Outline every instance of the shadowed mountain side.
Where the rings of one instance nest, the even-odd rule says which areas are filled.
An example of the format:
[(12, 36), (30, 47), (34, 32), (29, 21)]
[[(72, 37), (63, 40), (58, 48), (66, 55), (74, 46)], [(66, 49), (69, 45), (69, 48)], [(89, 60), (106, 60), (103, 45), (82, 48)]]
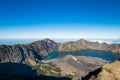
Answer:
[(120, 61), (118, 60), (115, 61), (104, 65), (102, 67), (92, 72), (91, 72), (86, 76), (81, 79), (84, 80), (120, 80)]
[(96, 79), (91, 79), (94, 80), (120, 80), (120, 61), (119, 60), (115, 60), (117, 61), (113, 62), (103, 65), (103, 66), (100, 73), (98, 74)]
[(58, 77), (50, 76), (46, 76), (40, 75), (38, 78), (38, 80), (73, 80), (71, 78), (63, 77)]
[(97, 70), (90, 72), (89, 73), (89, 74), (83, 77), (82, 76), (82, 80), (91, 80), (95, 79), (101, 70), (101, 68), (98, 68)]
[(44, 39), (44, 40), (37, 41), (30, 43), (26, 44), (22, 44), (8, 45), (0, 45), (0, 62), (17, 62), (15, 63), (29, 62), (29, 59), (35, 62), (39, 62), (37, 61), (44, 59), (42, 58), (46, 56), (53, 51), (57, 51), (58, 47), (58, 44), (57, 43), (53, 41), (48, 39)]
[(72, 51), (77, 51), (89, 49), (96, 50), (100, 50), (104, 51), (115, 52), (120, 53), (120, 44), (111, 44), (103, 43), (93, 42), (87, 41), (83, 39), (73, 42), (57, 43), (56, 42), (49, 39), (43, 39), (45, 40), (41, 40), (26, 44), (22, 44), (10, 45), (0, 45), (0, 62), (11, 62), (22, 63), (24, 62), (29, 63), (27, 62), (31, 63), (30, 61), (35, 62), (33, 63), (38, 63), (39, 61), (44, 59), (44, 57), (48, 56), (51, 52), (58, 51), (59, 52), (63, 51), (67, 52)]
[(27, 79), (32, 80), (38, 77), (37, 76), (36, 70), (32, 70), (32, 68), (31, 67), (24, 64), (14, 63), (0, 63), (0, 80), (22, 80), (26, 79), (29, 80)]
[(32, 67), (29, 66), (24, 64), (14, 63), (0, 63), (0, 80), (72, 80), (70, 78), (64, 77), (59, 77), (61, 78), (57, 77), (49, 76), (40, 75), (38, 76), (35, 69), (34, 71), (32, 68)]

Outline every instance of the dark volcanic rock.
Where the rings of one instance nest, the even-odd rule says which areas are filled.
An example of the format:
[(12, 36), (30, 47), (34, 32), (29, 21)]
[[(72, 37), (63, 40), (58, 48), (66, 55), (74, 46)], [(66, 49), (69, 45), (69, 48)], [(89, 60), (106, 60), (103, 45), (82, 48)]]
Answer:
[(25, 61), (30, 61), (28, 60), (32, 61), (30, 60), (37, 62), (37, 61), (42, 59), (43, 57), (48, 55), (49, 53), (53, 51), (57, 51), (58, 47), (58, 44), (53, 41), (48, 39), (43, 39), (45, 40), (37, 41), (32, 43), (26, 44), (17, 44), (12, 46), (2, 45), (0, 47), (0, 62), (20, 62), (18, 63)]
[(45, 57), (46, 56), (53, 51), (75, 51), (89, 49), (100, 50), (114, 52), (120, 52), (120, 44), (108, 44), (104, 43), (92, 42), (87, 41), (83, 39), (79, 40), (75, 42), (71, 42), (61, 43), (59, 44), (53, 41), (48, 39), (43, 39), (45, 40), (36, 41), (31, 43), (25, 44), (18, 44), (10, 46), (11, 45), (0, 45), (0, 62), (18, 62), (20, 63), (25, 62), (29, 62), (33, 64), (34, 64)]

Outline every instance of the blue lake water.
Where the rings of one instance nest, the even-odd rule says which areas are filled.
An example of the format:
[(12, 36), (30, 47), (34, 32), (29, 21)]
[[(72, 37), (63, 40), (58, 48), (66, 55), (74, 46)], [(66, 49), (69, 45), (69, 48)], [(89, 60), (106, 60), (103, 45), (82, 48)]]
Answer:
[[(50, 55), (45, 58), (45, 59), (50, 60), (50, 59), (59, 58), (69, 54), (77, 56), (82, 56), (95, 57), (104, 59), (109, 61), (113, 61), (117, 59), (120, 59), (120, 53), (113, 53), (105, 51), (91, 50), (85, 50), (81, 51), (69, 52), (52, 52)], [(39, 40), (42, 40), (40, 39), (0, 39), (0, 45), (4, 44), (7, 45), (22, 44), (24, 44), (32, 42)], [(53, 39), (57, 42), (62, 42), (71, 41), (75, 41), (75, 39)]]
[(81, 56), (94, 57), (104, 59), (108, 61), (115, 61), (115, 60), (120, 58), (120, 53), (113, 53), (105, 51), (93, 50), (84, 50), (82, 51), (68, 52), (53, 52), (49, 55), (46, 57), (45, 56), (45, 60), (51, 60), (49, 59), (59, 58), (69, 54), (77, 56)]

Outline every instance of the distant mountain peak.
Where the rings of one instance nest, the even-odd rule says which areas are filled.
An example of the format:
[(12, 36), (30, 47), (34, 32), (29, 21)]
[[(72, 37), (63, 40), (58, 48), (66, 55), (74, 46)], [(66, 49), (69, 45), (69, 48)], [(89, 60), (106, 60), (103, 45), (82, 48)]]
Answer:
[(48, 38), (46, 38), (44, 39), (43, 40), (51, 41), (52, 40)]
[(49, 43), (57, 43), (55, 41), (48, 38), (41, 40)]
[(77, 40), (81, 42), (86, 42), (88, 40), (86, 40), (82, 38), (82, 39)]

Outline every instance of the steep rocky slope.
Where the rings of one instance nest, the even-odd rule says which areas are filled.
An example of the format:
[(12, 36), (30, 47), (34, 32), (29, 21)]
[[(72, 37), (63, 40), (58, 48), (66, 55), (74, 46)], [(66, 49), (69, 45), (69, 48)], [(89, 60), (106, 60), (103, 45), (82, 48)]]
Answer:
[[(83, 39), (79, 40), (75, 42), (73, 42), (59, 43), (59, 44), (49, 39), (43, 39), (45, 40), (36, 41), (31, 43), (25, 44), (8, 45), (0, 45), (0, 62), (18, 62), (20, 63), (25, 62), (29, 62), (35, 64), (38, 62), (38, 61), (43, 59), (43, 57), (47, 56), (49, 54), (54, 51), (76, 51), (88, 49), (100, 50), (114, 52), (119, 52), (120, 54), (120, 44), (110, 44), (112, 45), (104, 43), (92, 42), (87, 41)], [(35, 63), (34, 62), (35, 60)]]
[(120, 61), (115, 61), (115, 62), (107, 64), (105, 64), (102, 68), (102, 70), (99, 74), (97, 78), (97, 79), (94, 80), (120, 80)]
[[(79, 56), (65, 55), (67, 56), (57, 59), (47, 60), (47, 61), (45, 60), (41, 62), (45, 64), (42, 64), (45, 66), (41, 68), (41, 66), (39, 67), (45, 71), (45, 69), (47, 72), (46, 74), (50, 75), (54, 75), (57, 74), (55, 75), (66, 76), (72, 78), (74, 79), (72, 80), (76, 80), (80, 79), (88, 74), (88, 73), (93, 71), (99, 68), (103, 65), (107, 63), (108, 62), (98, 58), (92, 58), (83, 56)], [(50, 64), (49, 66), (50, 70), (47, 70), (46, 69), (49, 69), (44, 67), (46, 67), (45, 65), (47, 64), (48, 66), (48, 63), (54, 64), (53, 68), (57, 67), (55, 68), (57, 68), (56, 72), (55, 69), (50, 68)], [(50, 71), (52, 72), (49, 72)], [(53, 73), (55, 74), (52, 74)]]
[(0, 62), (19, 62), (19, 63), (21, 62), (32, 61), (32, 60), (37, 62), (37, 61), (42, 59), (43, 57), (48, 55), (50, 52), (55, 51), (58, 49), (58, 45), (57, 43), (53, 41), (48, 39), (43, 39), (45, 40), (37, 41), (27, 44), (18, 44), (11, 46), (5, 45), (1, 45), (0, 48)]
[[(61, 77), (61, 76), (65, 76), (75, 79), (73, 80), (82, 79), (86, 76), (90, 74), (89, 73), (94, 71), (98, 69), (103, 65), (107, 63), (108, 62), (97, 58), (93, 58), (82, 56), (76, 56), (68, 55), (64, 57), (56, 59), (50, 60), (42, 60), (45, 56), (49, 55), (51, 52), (56, 51), (76, 51), (88, 49), (101, 50), (105, 51), (116, 52), (120, 53), (120, 44), (110, 44), (94, 42), (90, 42), (83, 39), (79, 40), (75, 42), (57, 43), (49, 39), (43, 39), (45, 40), (36, 41), (31, 43), (25, 44), (7, 45), (0, 45), (0, 62), (2, 63), (7, 62), (24, 63), (33, 66), (38, 72), (38, 74), (43, 74), (47, 75)], [(104, 66), (101, 73), (99, 74), (97, 79), (95, 80), (111, 80), (113, 79), (112, 77), (117, 80), (119, 80), (120, 78), (118, 77), (119, 71), (119, 65), (117, 64), (120, 64), (118, 60), (117, 62), (109, 64)], [(108, 79), (109, 76), (112, 79)], [(105, 77), (105, 75), (108, 76), (108, 77)]]
[(111, 44), (103, 43), (93, 42), (87, 41), (83, 39), (81, 39), (75, 42), (67, 42), (59, 44), (59, 46), (58, 50), (61, 51), (75, 51), (89, 49), (100, 50), (114, 52), (119, 52), (120, 54), (120, 44)]

